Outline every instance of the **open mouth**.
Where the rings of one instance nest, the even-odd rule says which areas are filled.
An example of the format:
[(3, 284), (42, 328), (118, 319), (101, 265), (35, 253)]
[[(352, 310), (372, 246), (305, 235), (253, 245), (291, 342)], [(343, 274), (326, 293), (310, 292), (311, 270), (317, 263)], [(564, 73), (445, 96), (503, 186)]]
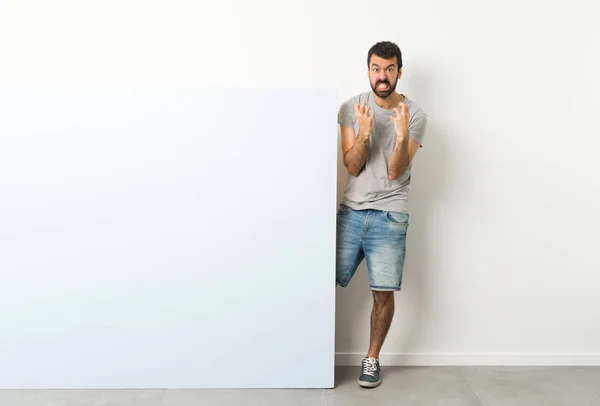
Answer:
[(379, 83), (376, 90), (385, 91), (389, 90), (389, 85), (384, 83)]

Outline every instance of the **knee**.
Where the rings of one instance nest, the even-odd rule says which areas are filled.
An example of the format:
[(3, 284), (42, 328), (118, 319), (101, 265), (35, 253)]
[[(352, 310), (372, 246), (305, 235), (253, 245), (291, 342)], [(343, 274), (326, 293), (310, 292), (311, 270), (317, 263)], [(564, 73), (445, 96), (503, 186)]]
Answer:
[(394, 292), (392, 291), (373, 291), (373, 296), (375, 305), (383, 305), (383, 306), (394, 302)]

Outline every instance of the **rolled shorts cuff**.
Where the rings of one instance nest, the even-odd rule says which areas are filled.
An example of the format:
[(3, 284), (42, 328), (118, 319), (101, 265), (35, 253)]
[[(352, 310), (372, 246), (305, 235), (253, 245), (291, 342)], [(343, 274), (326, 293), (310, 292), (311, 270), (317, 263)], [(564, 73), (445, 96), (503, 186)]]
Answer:
[(401, 290), (401, 286), (397, 286), (393, 287), (389, 286), (374, 286), (370, 285), (370, 289), (374, 291), (399, 291)]

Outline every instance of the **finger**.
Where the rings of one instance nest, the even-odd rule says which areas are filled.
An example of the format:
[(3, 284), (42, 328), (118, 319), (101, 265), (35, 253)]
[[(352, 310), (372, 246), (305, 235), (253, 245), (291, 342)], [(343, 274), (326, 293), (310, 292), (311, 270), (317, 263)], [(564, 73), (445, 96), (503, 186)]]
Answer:
[(361, 116), (362, 114), (360, 104), (356, 104), (355, 107), (355, 112), (356, 116)]

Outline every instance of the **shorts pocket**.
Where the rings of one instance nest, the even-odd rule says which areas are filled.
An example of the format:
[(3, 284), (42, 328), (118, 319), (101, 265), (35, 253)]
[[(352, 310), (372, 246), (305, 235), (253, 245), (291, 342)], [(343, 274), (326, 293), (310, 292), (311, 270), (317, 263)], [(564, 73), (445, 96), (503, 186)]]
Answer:
[(337, 213), (341, 215), (346, 214), (350, 209), (349, 207), (344, 205), (340, 205), (338, 209)]
[(387, 222), (393, 224), (401, 226), (408, 226), (409, 217), (410, 216), (406, 213), (387, 211), (385, 215)]

